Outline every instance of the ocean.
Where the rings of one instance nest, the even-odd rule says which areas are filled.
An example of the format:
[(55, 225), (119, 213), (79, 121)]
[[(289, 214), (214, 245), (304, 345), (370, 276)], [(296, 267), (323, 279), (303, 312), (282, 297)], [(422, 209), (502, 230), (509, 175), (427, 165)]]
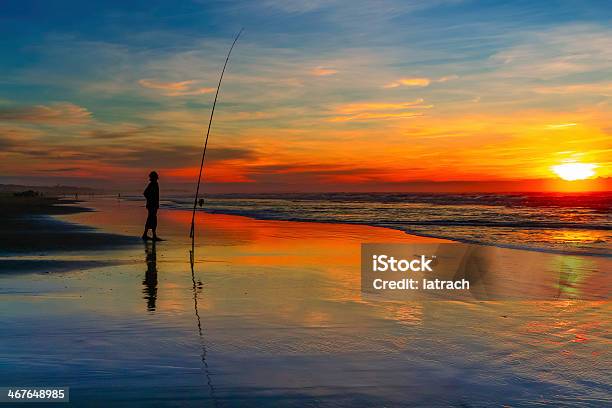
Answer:
[[(316, 222), (361, 224), (391, 228), (418, 235), (449, 239), (457, 241), (550, 252), (602, 256), (612, 256), (612, 192), (591, 193), (453, 194), (373, 193), (358, 193), (221, 195), (205, 196), (204, 208), (198, 208), (207, 212), (247, 216), (259, 219)], [(161, 205), (166, 208), (192, 208), (193, 202), (192, 197), (177, 196), (167, 198)]]

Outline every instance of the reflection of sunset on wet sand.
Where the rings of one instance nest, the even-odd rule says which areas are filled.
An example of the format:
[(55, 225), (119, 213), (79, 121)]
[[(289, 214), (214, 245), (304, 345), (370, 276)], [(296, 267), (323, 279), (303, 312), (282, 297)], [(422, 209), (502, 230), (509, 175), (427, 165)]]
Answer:
[[(189, 211), (161, 210), (159, 228), (166, 240), (148, 248), (143, 244), (118, 251), (65, 255), (70, 258), (114, 258), (119, 265), (47, 275), (43, 281), (36, 275), (1, 278), (6, 291), (2, 318), (15, 328), (4, 340), (13, 352), (4, 356), (14, 377), (32, 383), (51, 376), (74, 387), (73, 392), (81, 398), (105, 399), (93, 385), (102, 381), (112, 389), (116, 404), (129, 406), (132, 397), (122, 387), (157, 398), (177, 399), (176, 389), (188, 390), (191, 406), (210, 401), (302, 405), (324, 398), (327, 404), (456, 405), (469, 393), (469, 401), (490, 405), (502, 401), (511, 405), (548, 401), (548, 395), (577, 397), (592, 402), (605, 399), (609, 304), (602, 300), (460, 301), (421, 300), (397, 301), (363, 295), (360, 290), (359, 251), (361, 242), (443, 242), (380, 228), (352, 225), (264, 221), (244, 217), (198, 213), (196, 255), (193, 282), (189, 265), (188, 240)], [(496, 248), (501, 289), (510, 291), (512, 282), (535, 282), (533, 296), (597, 298), (608, 295), (610, 280), (601, 272), (609, 269), (609, 258), (556, 255)], [(138, 203), (103, 200), (88, 204), (100, 210), (61, 217), (123, 233), (138, 234), (144, 214)], [(44, 321), (40, 320), (39, 307), (44, 306)], [(41, 350), (34, 356), (29, 353), (32, 348)], [(20, 362), (28, 354), (28, 365)], [(40, 370), (28, 369), (36, 363)]]

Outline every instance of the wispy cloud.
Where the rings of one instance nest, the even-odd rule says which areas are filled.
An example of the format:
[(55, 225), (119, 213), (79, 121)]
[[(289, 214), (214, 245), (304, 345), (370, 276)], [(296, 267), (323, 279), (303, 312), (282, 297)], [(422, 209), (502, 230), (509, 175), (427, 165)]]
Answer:
[(140, 126), (128, 125), (126, 126), (115, 126), (111, 129), (106, 129), (102, 128), (83, 131), (81, 134), (88, 138), (100, 140), (105, 140), (124, 139), (144, 136), (158, 129), (154, 126)]
[(312, 75), (317, 76), (327, 76), (336, 74), (338, 71), (334, 69), (320, 66), (319, 67), (313, 68), (311, 72)]
[(550, 86), (538, 86), (533, 89), (536, 93), (545, 94), (587, 94), (604, 95), (608, 96), (612, 95), (612, 83), (605, 82), (603, 83), (592, 83), (574, 84)]
[(457, 75), (447, 75), (449, 76), (444, 76), (437, 79), (436, 82), (440, 82), (441, 83), (449, 81), (458, 79), (460, 77)]
[(344, 104), (336, 107), (335, 112), (342, 114), (350, 114), (371, 111), (393, 111), (411, 109), (428, 109), (432, 107), (432, 105), (424, 105), (424, 100), (421, 98), (413, 101), (392, 103), (386, 102), (374, 102), (354, 103)]
[(384, 85), (384, 88), (394, 88), (402, 86), (415, 87), (428, 87), (431, 82), (430, 78), (418, 77), (412, 78), (401, 78), (397, 80)]
[(433, 79), (425, 77), (411, 77), (401, 78), (395, 81), (388, 83), (383, 86), (385, 88), (396, 88), (401, 86), (412, 87), (426, 87), (435, 82), (441, 83), (453, 80), (459, 77), (456, 75), (447, 75), (449, 76), (444, 76), (437, 79)]
[(46, 105), (41, 105), (17, 107), (0, 109), (0, 120), (5, 121), (14, 121), (43, 124), (64, 125), (76, 125), (89, 122), (92, 118), (92, 113), (85, 108), (71, 103), (63, 102)]
[(190, 96), (206, 94), (215, 92), (216, 88), (206, 87), (200, 87), (202, 88), (191, 89), (193, 90), (182, 91), (178, 91), (170, 92), (163, 94), (166, 96), (174, 97), (179, 96)]
[(36, 170), (39, 172), (48, 173), (57, 173), (72, 172), (77, 171), (82, 169), (78, 167), (63, 167), (61, 168), (41, 169)]
[(548, 80), (566, 77), (567, 75), (609, 71), (612, 57), (612, 39), (609, 29), (596, 26), (574, 24), (563, 28), (557, 28), (541, 32), (524, 32), (522, 40), (513, 46), (495, 53), (491, 58), (497, 69), (497, 76), (507, 78), (531, 78)]
[(564, 123), (562, 124), (551, 124), (546, 126), (546, 128), (551, 129), (563, 129), (573, 127), (578, 125), (575, 123)]
[(189, 86), (195, 82), (194, 80), (190, 80), (174, 82), (162, 82), (156, 81), (149, 79), (142, 79), (138, 81), (141, 86), (146, 88), (155, 89), (169, 90), (174, 91), (185, 91), (189, 89)]
[(217, 88), (205, 87), (197, 87), (193, 86), (199, 81), (191, 80), (172, 82), (161, 82), (148, 79), (140, 79), (138, 82), (142, 87), (150, 89), (162, 90), (167, 91), (163, 93), (163, 95), (172, 97), (181, 96), (188, 96), (205, 94), (214, 92)]
[(364, 112), (352, 115), (340, 116), (333, 117), (328, 120), (331, 122), (336, 122), (359, 121), (378, 120), (399, 119), (403, 119), (421, 116), (424, 114), (420, 112), (409, 112), (403, 111), (401, 112)]
[[(137, 146), (130, 146), (123, 154), (116, 156), (104, 158), (106, 162), (123, 166), (132, 167), (147, 167), (153, 165), (157, 168), (165, 169), (170, 168), (179, 168), (187, 166), (196, 166), (199, 154), (197, 150), (171, 144), (152, 144), (145, 147)], [(233, 161), (248, 160), (252, 160), (257, 157), (257, 152), (247, 148), (240, 148), (217, 146), (219, 147), (211, 147), (207, 152), (207, 157), (208, 163), (217, 163), (221, 162), (225, 163)]]
[(423, 99), (418, 99), (414, 101), (402, 102), (370, 102), (345, 104), (338, 106), (334, 109), (335, 116), (329, 119), (330, 122), (342, 122), (359, 120), (364, 121), (368, 120), (387, 119), (397, 119), (410, 118), (424, 115), (417, 110), (431, 109), (433, 105), (424, 104)]

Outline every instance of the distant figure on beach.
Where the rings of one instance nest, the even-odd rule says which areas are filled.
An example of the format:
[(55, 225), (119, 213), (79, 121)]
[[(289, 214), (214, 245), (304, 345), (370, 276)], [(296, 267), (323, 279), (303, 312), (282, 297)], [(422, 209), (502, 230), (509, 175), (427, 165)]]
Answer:
[(157, 220), (157, 213), (159, 206), (159, 195), (158, 174), (153, 170), (149, 175), (149, 179), (150, 181), (143, 194), (146, 199), (146, 207), (148, 211), (148, 214), (142, 237), (143, 241), (149, 239), (147, 233), (150, 228), (152, 231), (152, 239), (155, 241), (161, 240), (156, 236)]

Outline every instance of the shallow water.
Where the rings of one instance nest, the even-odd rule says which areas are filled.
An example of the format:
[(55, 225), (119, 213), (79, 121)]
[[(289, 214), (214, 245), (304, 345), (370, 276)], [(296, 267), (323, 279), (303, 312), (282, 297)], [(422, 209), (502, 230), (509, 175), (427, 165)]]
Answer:
[[(161, 211), (160, 228), (167, 241), (115, 251), (38, 254), (37, 259), (62, 259), (76, 262), (112, 260), (118, 264), (90, 269), (82, 266), (70, 271), (45, 274), (11, 274), (0, 276), (0, 322), (3, 328), (0, 338), (0, 384), (27, 386), (70, 386), (72, 405), (79, 406), (474, 406), (535, 406), (549, 404), (557, 406), (602, 406), (611, 403), (610, 306), (607, 300), (472, 302), (432, 301), (394, 302), (362, 296), (359, 287), (359, 245), (363, 242), (427, 242), (396, 231), (363, 226), (264, 221), (225, 215), (199, 214), (194, 272), (190, 268), (187, 236), (190, 214), (182, 211)], [(67, 220), (105, 227), (107, 231), (139, 235), (143, 210), (138, 204), (105, 200), (92, 204), (101, 211), (60, 217)], [(552, 263), (574, 260), (583, 278), (576, 290), (601, 295), (601, 286), (609, 287), (609, 258), (549, 255)]]
[[(535, 249), (553, 252), (602, 255), (612, 256), (612, 196), (609, 192), (587, 193), (457, 194), (359, 193), (252, 195), (234, 195), (206, 197), (205, 208), (208, 212), (253, 216), (261, 219), (353, 223), (388, 227), (416, 234), (504, 247)], [(169, 208), (192, 208), (192, 198), (170, 197), (164, 204)]]

